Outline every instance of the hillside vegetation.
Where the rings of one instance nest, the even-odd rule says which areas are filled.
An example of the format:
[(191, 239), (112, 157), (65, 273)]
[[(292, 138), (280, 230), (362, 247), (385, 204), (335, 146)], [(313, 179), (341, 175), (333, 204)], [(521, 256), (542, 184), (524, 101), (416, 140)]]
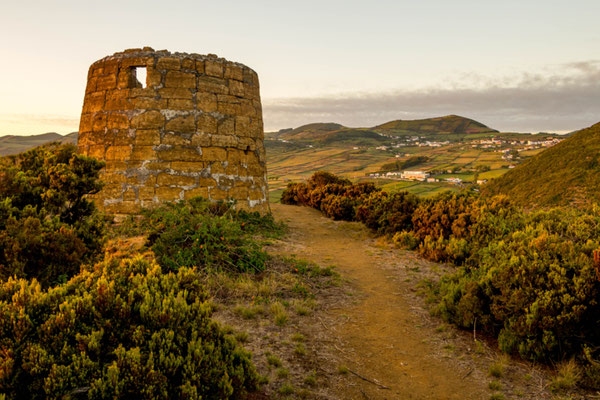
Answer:
[[(39, 399), (232, 399), (257, 398), (298, 391), (303, 398), (309, 395), (317, 378), (314, 368), (318, 355), (302, 344), (312, 338), (296, 331), (320, 307), (320, 299), (338, 292), (337, 274), (332, 267), (324, 268), (286, 255), (274, 256), (264, 251), (268, 240), (281, 238), (286, 228), (271, 217), (235, 210), (230, 202), (212, 203), (202, 198), (166, 204), (116, 223), (100, 212), (87, 197), (103, 187), (98, 175), (104, 163), (76, 153), (75, 145), (51, 143), (14, 156), (0, 157), (0, 400)], [(291, 345), (290, 337), (301, 338)], [(247, 343), (254, 353), (245, 350)]]
[(581, 130), (562, 142), (546, 150), (524, 162), (517, 167), (486, 185), (483, 192), (488, 195), (506, 194), (518, 205), (526, 207), (566, 205), (584, 206), (592, 202), (600, 202), (600, 135), (600, 122), (588, 128)]
[(583, 366), (584, 374), (580, 377), (587, 386), (600, 388), (600, 339), (597, 321), (600, 316), (600, 306), (597, 300), (600, 290), (597, 274), (600, 267), (600, 215), (596, 209), (586, 212), (564, 209), (526, 213), (514, 206), (506, 196), (481, 197), (471, 192), (446, 193), (427, 199), (421, 199), (406, 192), (388, 193), (369, 183), (353, 184), (349, 181), (325, 172), (317, 172), (305, 183), (291, 183), (283, 193), (281, 200), (284, 204), (308, 205), (322, 211), (325, 215), (337, 220), (360, 221), (379, 235), (388, 235), (398, 246), (416, 250), (424, 257), (432, 261), (451, 263), (457, 268), (442, 279), (440, 283), (430, 285), (432, 299), (437, 305), (435, 309), (439, 315), (465, 329), (482, 330), (496, 337), (501, 350), (537, 361), (554, 362), (575, 357)]

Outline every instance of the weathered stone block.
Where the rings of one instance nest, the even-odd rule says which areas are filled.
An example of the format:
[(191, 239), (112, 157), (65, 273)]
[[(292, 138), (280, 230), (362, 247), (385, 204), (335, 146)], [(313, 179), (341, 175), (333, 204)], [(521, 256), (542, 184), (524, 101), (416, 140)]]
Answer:
[(223, 68), (223, 64), (219, 62), (212, 60), (206, 60), (205, 63), (205, 74), (209, 76), (218, 77), (222, 78), (224, 73)]
[(191, 145), (196, 146), (206, 147), (211, 145), (211, 139), (212, 135), (210, 134), (205, 133), (201, 132), (196, 132), (191, 138)]
[(229, 194), (232, 198), (240, 200), (249, 198), (248, 197), (248, 188), (246, 187), (235, 187), (229, 190)]
[(234, 181), (234, 180), (226, 176), (220, 176), (218, 180), (218, 186), (222, 188), (222, 189), (229, 188), (233, 187), (235, 182)]
[(199, 187), (194, 189), (186, 190), (184, 193), (184, 198), (187, 200), (197, 197), (202, 197), (206, 199), (208, 199), (209, 195), (208, 193), (209, 189), (206, 187)]
[(232, 116), (239, 115), (241, 112), (241, 108), (240, 104), (236, 103), (224, 102), (218, 102), (217, 109), (218, 112), (225, 115)]
[(136, 190), (132, 187), (130, 187), (126, 189), (126, 190), (123, 194), (123, 201), (133, 201), (137, 200), (137, 195)]
[(224, 174), (225, 172), (225, 167), (224, 167), (222, 162), (220, 161), (216, 161), (218, 162), (211, 162), (210, 165), (210, 170), (211, 174)]
[(199, 153), (198, 149), (190, 148), (171, 148), (169, 149), (161, 150), (157, 152), (159, 160), (164, 161), (204, 161), (203, 154)]
[(200, 74), (204, 74), (205, 70), (204, 60), (196, 60), (196, 64), (195, 67), (196, 71)]
[(250, 121), (250, 117), (244, 116), (237, 116), (235, 119), (235, 134), (241, 137), (249, 136)]
[(138, 214), (141, 210), (141, 206), (139, 202), (133, 201), (122, 201), (124, 202), (109, 204), (104, 207), (105, 212), (109, 213), (120, 214)]
[(160, 136), (160, 131), (157, 129), (137, 129), (135, 132), (134, 144), (137, 146), (149, 146), (156, 145), (160, 144), (161, 139)]
[(105, 156), (106, 160), (118, 160), (122, 161), (127, 160), (130, 158), (132, 151), (131, 146), (127, 145), (112, 145), (114, 146), (109, 146), (106, 150)]
[(107, 75), (101, 76), (96, 79), (96, 89), (97, 91), (101, 91), (111, 89), (115, 89), (117, 86), (117, 77), (118, 76), (110, 74), (112, 75)]
[(202, 172), (206, 170), (206, 163), (202, 162), (177, 161), (174, 161), (171, 163), (171, 167), (174, 171), (178, 171), (186, 173), (195, 172)]
[(193, 98), (193, 94), (191, 90), (186, 88), (162, 88), (158, 90), (159, 94), (161, 98), (168, 99), (187, 99), (191, 100)]
[(233, 135), (235, 132), (235, 123), (233, 118), (224, 118), (218, 122), (217, 133), (220, 135)]
[(211, 115), (205, 114), (201, 114), (203, 115), (198, 116), (197, 123), (197, 132), (207, 134), (217, 134), (217, 127), (218, 121)]
[(173, 118), (167, 122), (165, 126), (165, 130), (178, 132), (185, 133), (194, 133), (196, 130), (196, 126), (195, 119), (193, 115), (188, 115), (186, 116), (180, 116)]
[(133, 98), (142, 97), (155, 97), (157, 93), (155, 89), (150, 87), (145, 87), (147, 88), (131, 88), (129, 91), (129, 97)]
[(131, 127), (137, 129), (159, 129), (164, 127), (165, 119), (161, 112), (152, 110), (153, 111), (146, 111), (141, 114), (136, 116), (131, 119)]
[(159, 70), (179, 70), (181, 67), (181, 62), (179, 58), (173, 57), (161, 57), (163, 58), (159, 58), (156, 64), (156, 69)]
[(193, 101), (188, 99), (168, 99), (168, 109), (173, 110), (192, 110), (196, 107), (195, 106)]
[(171, 146), (188, 145), (192, 144), (190, 139), (188, 139), (184, 137), (177, 133), (173, 133), (167, 132), (169, 133), (165, 133), (161, 141), (162, 144), (171, 145)]
[(168, 71), (165, 78), (165, 87), (196, 89), (196, 75), (193, 73), (188, 73), (177, 71)]
[(126, 170), (128, 166), (128, 162), (127, 161), (115, 160), (106, 160), (105, 158), (105, 164), (104, 171), (107, 172), (112, 172), (117, 171), (122, 172)]
[(223, 200), (225, 200), (229, 198), (228, 193), (227, 191), (220, 189), (216, 187), (211, 187), (213, 188), (209, 188), (209, 198), (214, 201)]
[(162, 73), (154, 68), (152, 67), (148, 67), (147, 70), (147, 84), (149, 88), (153, 88), (154, 89), (162, 85)]
[(116, 90), (118, 91), (106, 92), (106, 99), (104, 107), (104, 111), (127, 111), (133, 109), (133, 99), (128, 97), (129, 90)]
[(152, 97), (153, 98), (145, 97), (138, 97), (134, 99), (133, 98), (132, 102), (135, 108), (140, 109), (158, 109), (158, 110), (167, 108), (168, 103), (166, 99), (159, 99)]
[(229, 94), (229, 89), (226, 81), (218, 78), (206, 76), (199, 76), (197, 84), (197, 90), (200, 92), (219, 94)]
[(182, 197), (183, 189), (176, 187), (157, 187), (155, 190), (155, 195), (159, 201), (171, 201), (180, 200)]
[(130, 160), (134, 161), (138, 161), (157, 160), (157, 153), (152, 146), (148, 145), (139, 145), (134, 147), (130, 156)]
[(191, 69), (195, 69), (196, 61), (190, 58), (186, 58), (181, 61), (181, 67), (188, 70)]
[(224, 148), (216, 147), (207, 147), (202, 149), (203, 155), (203, 159), (207, 161), (225, 161), (227, 158), (227, 153), (225, 149)]
[(229, 65), (225, 67), (224, 77), (227, 79), (233, 79), (239, 81), (243, 81), (243, 71), (242, 67), (235, 65)]
[(228, 163), (233, 164), (238, 164), (241, 162), (245, 162), (246, 157), (244, 151), (236, 148), (230, 148), (228, 149), (227, 150), (227, 159)]
[(112, 143), (114, 145), (119, 145), (117, 146), (126, 145), (130, 145), (132, 142), (132, 133), (130, 133), (130, 130), (126, 129), (122, 129), (120, 130), (113, 130)]
[(155, 188), (154, 187), (146, 186), (140, 186), (138, 189), (138, 199), (144, 201), (150, 201), (154, 199), (154, 192)]
[(150, 171), (163, 171), (167, 170), (171, 168), (171, 162), (165, 162), (153, 161), (151, 162), (144, 162), (144, 168)]
[(217, 147), (236, 147), (238, 142), (238, 138), (236, 136), (232, 135), (212, 135), (211, 140), (211, 145)]
[(194, 186), (196, 183), (196, 178), (194, 177), (174, 175), (166, 173), (160, 173), (157, 177), (157, 185), (162, 186)]
[(217, 95), (213, 93), (196, 93), (196, 105), (197, 109), (207, 113), (213, 112), (217, 111)]
[(107, 124), (109, 129), (129, 129), (129, 119), (127, 115), (126, 114), (116, 113), (112, 112), (114, 113), (109, 114), (108, 117), (108, 122)]
[(244, 85), (242, 82), (234, 80), (230, 80), (229, 84), (230, 94), (230, 95), (243, 97), (245, 92)]
[(94, 115), (93, 120), (93, 126), (92, 130), (95, 132), (103, 132), (106, 127), (107, 129), (107, 123), (108, 117), (106, 113), (102, 112), (99, 112)]
[(87, 150), (87, 156), (101, 160), (105, 159), (105, 146), (103, 145), (90, 145), (88, 149)]
[[(104, 199), (121, 199), (124, 191), (123, 185), (118, 183), (109, 183), (104, 186), (102, 191), (101, 194)], [(101, 177), (104, 178), (104, 175)]]
[(262, 191), (263, 190), (254, 189), (250, 189), (248, 195), (249, 200), (260, 200), (264, 198), (265, 197)]
[(217, 183), (215, 179), (213, 178), (199, 177), (199, 181), (198, 182), (199, 186), (208, 187), (213, 187), (217, 185)]
[(233, 164), (227, 164), (227, 165), (225, 168), (225, 173), (228, 175), (238, 175), (238, 166)]
[(81, 139), (83, 133), (91, 132), (93, 129), (93, 115), (91, 114), (82, 114), (80, 121), (79, 130), (80, 133), (79, 140)]
[(89, 94), (86, 98), (83, 108), (83, 113), (94, 113), (100, 111), (104, 109), (105, 101), (105, 94), (104, 90), (99, 92), (94, 92)]

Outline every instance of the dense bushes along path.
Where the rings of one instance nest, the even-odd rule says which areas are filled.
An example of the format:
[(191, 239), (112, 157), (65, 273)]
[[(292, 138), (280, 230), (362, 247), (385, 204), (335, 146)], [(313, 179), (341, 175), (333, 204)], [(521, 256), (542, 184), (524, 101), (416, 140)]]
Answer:
[[(337, 398), (354, 399), (484, 399), (490, 395), (486, 373), (467, 363), (457, 361), (455, 357), (449, 357), (435, 338), (441, 336), (420, 310), (415, 308), (410, 300), (413, 283), (405, 282), (402, 276), (394, 274), (408, 274), (406, 266), (425, 262), (416, 260), (410, 252), (379, 252), (359, 223), (336, 222), (323, 217), (318, 210), (302, 207), (273, 204), (272, 210), (275, 217), (286, 222), (290, 226), (291, 237), (287, 238), (284, 251), (294, 252), (303, 258), (322, 264), (335, 264), (342, 275), (350, 280), (358, 289), (357, 301), (352, 305), (332, 311), (340, 324), (322, 325), (334, 337), (339, 337), (345, 348), (339, 348), (340, 359), (352, 371), (372, 381), (371, 383), (351, 374), (347, 377), (354, 385), (339, 384)], [(376, 382), (390, 389), (385, 389), (373, 383)]]

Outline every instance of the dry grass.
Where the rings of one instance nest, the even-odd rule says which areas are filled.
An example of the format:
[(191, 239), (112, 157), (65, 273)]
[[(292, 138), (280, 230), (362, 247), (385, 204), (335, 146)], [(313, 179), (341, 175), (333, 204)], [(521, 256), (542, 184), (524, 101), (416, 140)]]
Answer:
[(571, 360), (563, 362), (557, 366), (557, 371), (555, 376), (551, 382), (551, 389), (556, 392), (561, 392), (570, 390), (576, 387), (581, 377), (581, 369), (575, 360), (571, 359)]

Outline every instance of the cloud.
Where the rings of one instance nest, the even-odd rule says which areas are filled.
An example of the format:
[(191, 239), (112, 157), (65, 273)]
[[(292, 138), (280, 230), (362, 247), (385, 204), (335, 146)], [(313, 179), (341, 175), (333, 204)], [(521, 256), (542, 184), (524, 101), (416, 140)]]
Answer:
[(452, 114), (456, 114), (475, 119), (491, 127), (504, 131), (536, 132), (541, 131), (569, 131), (585, 127), (600, 121), (600, 59), (560, 65), (539, 73), (523, 73), (517, 76), (494, 79), (472, 74), (442, 86), (410, 91), (399, 90), (377, 93), (351, 93), (344, 95), (304, 98), (263, 99), (265, 127), (269, 130), (298, 126), (309, 122), (337, 122), (350, 126), (371, 126), (395, 119), (413, 119)]

